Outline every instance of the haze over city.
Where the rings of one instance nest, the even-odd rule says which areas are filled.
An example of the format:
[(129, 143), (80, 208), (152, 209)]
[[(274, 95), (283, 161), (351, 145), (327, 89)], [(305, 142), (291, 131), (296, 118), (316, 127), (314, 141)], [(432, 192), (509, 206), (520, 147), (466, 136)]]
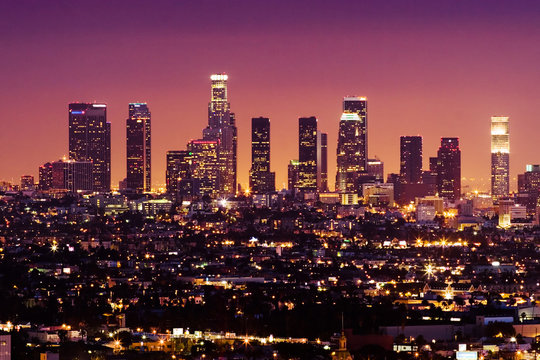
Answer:
[(0, 15), (0, 360), (537, 360), (540, 344), (540, 156), (538, 149), (540, 76), (540, 1), (483, 0), (220, 0), (1, 0)]
[(156, 1), (95, 1), (86, 7), (82, 1), (4, 1), (0, 6), (0, 29), (3, 55), (0, 59), (3, 128), (0, 137), (0, 177), (5, 180), (17, 179), (22, 173), (37, 176), (37, 166), (67, 154), (67, 103), (92, 101), (107, 102), (112, 131), (112, 186), (125, 177), (125, 122), (129, 102), (147, 102), (152, 112), (152, 185), (165, 184), (165, 152), (184, 148), (189, 139), (197, 139), (207, 120), (210, 74), (223, 72), (229, 74), (229, 99), (238, 127), (238, 182), (247, 187), (250, 162), (250, 118), (264, 116), (271, 118), (272, 170), (276, 172), (276, 188), (282, 188), (287, 181), (287, 162), (298, 157), (298, 116), (317, 116), (319, 129), (328, 133), (328, 170), (331, 190), (335, 179), (337, 133), (343, 97), (350, 95), (366, 96), (369, 100), (368, 149), (370, 159), (376, 156), (385, 162), (385, 173), (399, 172), (399, 135), (422, 135), (425, 167), (429, 156), (435, 155), (442, 136), (460, 137), (463, 185), (488, 191), (490, 181), (489, 128), (491, 115), (510, 116), (511, 168), (511, 189), (516, 187), (515, 175), (524, 171), (526, 164), (535, 162), (536, 138), (532, 135), (540, 131), (536, 106), (540, 85), (537, 68), (540, 62), (538, 2), (521, 1), (509, 7), (507, 2), (424, 1), (410, 2), (237, 1), (231, 2), (203, 1), (192, 2)]

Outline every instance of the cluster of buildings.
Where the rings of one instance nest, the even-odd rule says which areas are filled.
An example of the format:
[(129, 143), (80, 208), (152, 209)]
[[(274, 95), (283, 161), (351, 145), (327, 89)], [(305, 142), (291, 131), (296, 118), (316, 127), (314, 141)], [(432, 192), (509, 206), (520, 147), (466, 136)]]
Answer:
[[(330, 192), (328, 177), (328, 134), (319, 130), (316, 116), (298, 118), (298, 158), (288, 162), (288, 190), (300, 198), (309, 199), (316, 197), (353, 199), (364, 196), (365, 184), (377, 184), (377, 188), (394, 194), (380, 197), (382, 201), (404, 205), (426, 196), (438, 196), (454, 203), (462, 197), (461, 180), (461, 152), (458, 138), (443, 137), (436, 156), (429, 158), (429, 169), (423, 170), (422, 136), (402, 136), (400, 140), (400, 172), (385, 175), (382, 160), (368, 158), (368, 103), (366, 97), (344, 97), (343, 110), (340, 120), (337, 147), (337, 167), (334, 192)], [(235, 116), (230, 107), (226, 74), (213, 74), (211, 78), (211, 98), (208, 108), (208, 125), (203, 129), (201, 138), (189, 141), (185, 149), (168, 151), (166, 155), (166, 192), (171, 199), (179, 202), (208, 196), (212, 198), (225, 198), (244, 192), (237, 183), (237, 147), (238, 139)], [(37, 188), (45, 191), (64, 190), (75, 192), (109, 192), (111, 188), (111, 128), (107, 118), (107, 105), (99, 103), (71, 103), (69, 107), (69, 158), (43, 164), (39, 169), (39, 180), (36, 185), (31, 175), (21, 176), (21, 190)], [(135, 193), (148, 193), (152, 191), (151, 158), (151, 114), (147, 103), (130, 103), (126, 123), (126, 178), (120, 182), (119, 190)], [(275, 173), (270, 170), (270, 118), (258, 117), (251, 120), (251, 163), (248, 191), (252, 194), (271, 194), (276, 193)], [(491, 195), (495, 202), (509, 197), (509, 117), (495, 115), (491, 120)], [(511, 199), (516, 204), (527, 206), (528, 212), (535, 210), (538, 190), (535, 178), (538, 166), (528, 165), (526, 173), (519, 178), (519, 194)]]
[[(41, 165), (37, 185), (32, 176), (22, 176), (20, 192), (10, 191), (8, 184), (0, 184), (0, 267), (12, 272), (0, 278), (1, 292), (0, 329), (21, 338), (25, 356), (52, 350), (51, 359), (73, 337), (87, 354), (95, 350), (97, 358), (117, 359), (133, 350), (149, 358), (154, 353), (199, 358), (211, 353), (210, 342), (226, 358), (258, 358), (246, 352), (246, 343), (263, 350), (259, 358), (290, 358), (276, 342), (300, 343), (321, 351), (320, 358), (350, 358), (368, 351), (363, 346), (379, 346), (385, 351), (406, 353), (411, 358), (453, 357), (461, 351), (479, 356), (524, 356), (538, 347), (540, 286), (538, 201), (540, 196), (540, 165), (528, 165), (518, 179), (518, 192), (509, 192), (509, 117), (491, 117), (491, 194), (463, 193), (461, 186), (461, 152), (458, 138), (446, 136), (424, 170), (422, 136), (401, 136), (399, 173), (385, 174), (382, 160), (368, 158), (366, 97), (345, 97), (339, 126), (335, 191), (328, 189), (328, 138), (315, 116), (298, 118), (298, 157), (288, 162), (288, 189), (278, 190), (270, 161), (270, 118), (252, 118), (249, 187), (245, 192), (237, 183), (237, 128), (227, 95), (227, 74), (211, 75), (211, 99), (208, 109), (208, 123), (199, 139), (189, 141), (185, 148), (166, 152), (166, 193), (152, 193), (151, 160), (151, 113), (146, 103), (130, 103), (126, 123), (126, 178), (120, 183), (120, 192), (111, 192), (111, 136), (104, 103), (74, 103), (69, 105), (69, 157)], [(12, 339), (0, 337), (0, 349)]]
[[(269, 207), (255, 204), (255, 197), (241, 197), (230, 200), (196, 201), (176, 208), (160, 199), (143, 200), (139, 209), (129, 195), (82, 194), (58, 199), (54, 194), (35, 192), (31, 197), (5, 192), (0, 199), (0, 268), (10, 270), (0, 277), (1, 295), (0, 324), (13, 323), (10, 335), (25, 337), (25, 351), (61, 352), (66, 342), (82, 343), (83, 351), (101, 349), (104, 359), (115, 359), (115, 354), (130, 349), (150, 357), (152, 352), (166, 352), (180, 357), (194, 350), (176, 347), (177, 342), (190, 342), (191, 346), (204, 340), (219, 345), (226, 337), (237, 357), (243, 338), (273, 350), (279, 358), (288, 358), (270, 339), (299, 339), (316, 347), (328, 346), (326, 358), (339, 349), (332, 335), (338, 331), (343, 311), (348, 351), (359, 353), (365, 344), (378, 345), (390, 352), (414, 347), (426, 357), (441, 351), (452, 354), (459, 340), (477, 348), (479, 353), (507, 351), (511, 336), (522, 335), (515, 349), (532, 351), (540, 316), (536, 303), (540, 301), (538, 255), (539, 228), (496, 229), (497, 219), (486, 219), (478, 229), (456, 229), (450, 216), (436, 226), (421, 225), (401, 211), (375, 206), (351, 206), (283, 197)], [(491, 333), (496, 324), (503, 330), (499, 337)], [(371, 327), (365, 325), (373, 315), (378, 319)], [(112, 205), (113, 198), (118, 205), (128, 207), (122, 211)], [(121, 340), (127, 331), (133, 341)], [(432, 206), (445, 206), (439, 198)], [(421, 334), (425, 342), (414, 342)]]

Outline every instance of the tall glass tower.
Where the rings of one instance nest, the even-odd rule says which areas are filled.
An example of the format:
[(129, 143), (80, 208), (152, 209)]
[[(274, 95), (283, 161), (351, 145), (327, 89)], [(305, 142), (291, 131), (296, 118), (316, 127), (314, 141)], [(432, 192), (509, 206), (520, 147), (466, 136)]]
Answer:
[(412, 184), (416, 184), (421, 182), (422, 172), (422, 136), (400, 136), (400, 175), (405, 183)]
[(328, 145), (327, 134), (320, 131), (318, 131), (317, 136), (317, 178), (318, 188), (320, 192), (328, 192), (328, 168), (327, 164), (328, 156)]
[(89, 161), (93, 163), (92, 173), (93, 179), (93, 190), (104, 192), (110, 191), (111, 183), (111, 128), (106, 116), (107, 105), (98, 103), (71, 103), (69, 106), (69, 159), (77, 161)]
[(336, 191), (341, 192), (357, 192), (359, 189), (358, 179), (360, 175), (367, 172), (367, 98), (363, 97), (345, 97), (343, 103), (343, 111), (339, 125), (337, 152)]
[(126, 122), (126, 143), (127, 147), (126, 151), (127, 159), (127, 187), (138, 192), (151, 191), (151, 115), (148, 107), (146, 103), (129, 103), (129, 116)]
[(270, 171), (270, 118), (259, 117), (257, 118), (252, 118), (252, 130), (251, 134), (252, 142), (252, 165), (250, 171), (250, 177), (249, 179), (251, 192), (256, 193), (267, 193), (275, 190), (275, 173)]
[(317, 189), (317, 117), (305, 117), (303, 118), (299, 118), (299, 176), (298, 189), (309, 192), (315, 192)]
[(452, 201), (459, 200), (461, 195), (461, 152), (459, 146), (459, 138), (441, 138), (441, 145), (437, 154), (437, 185), (439, 196), (444, 197)]
[(227, 90), (228, 75), (224, 74), (215, 74), (211, 76), (211, 99), (208, 110), (208, 125), (203, 131), (203, 139), (210, 141), (219, 141), (218, 157), (219, 171), (219, 187), (218, 192), (222, 194), (236, 194), (236, 189), (237, 177), (236, 173), (237, 149), (237, 131), (234, 114), (230, 112), (230, 105), (228, 101)]
[(501, 116), (493, 116), (491, 119), (491, 189), (492, 197), (495, 199), (502, 197), (508, 196), (509, 192), (509, 154), (510, 150), (509, 143), (509, 117)]

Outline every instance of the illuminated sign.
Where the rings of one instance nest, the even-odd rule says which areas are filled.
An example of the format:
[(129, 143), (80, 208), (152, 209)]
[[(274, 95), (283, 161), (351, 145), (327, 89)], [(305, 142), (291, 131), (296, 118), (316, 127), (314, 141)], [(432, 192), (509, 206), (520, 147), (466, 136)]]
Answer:
[(71, 113), (75, 115), (84, 114), (84, 111), (77, 110), (73, 110)]
[(359, 121), (361, 120), (358, 114), (356, 113), (343, 113), (341, 117), (341, 120), (354, 121)]
[(457, 351), (456, 354), (456, 360), (477, 360), (478, 358), (478, 353), (474, 351)]
[(108, 105), (104, 104), (93, 104), (92, 106), (95, 108), (104, 108)]
[(393, 344), (393, 351), (398, 352), (411, 352), (416, 351), (418, 350), (418, 346), (410, 344)]
[(224, 81), (228, 80), (228, 75), (224, 74), (215, 74), (211, 75), (211, 80), (214, 81)]

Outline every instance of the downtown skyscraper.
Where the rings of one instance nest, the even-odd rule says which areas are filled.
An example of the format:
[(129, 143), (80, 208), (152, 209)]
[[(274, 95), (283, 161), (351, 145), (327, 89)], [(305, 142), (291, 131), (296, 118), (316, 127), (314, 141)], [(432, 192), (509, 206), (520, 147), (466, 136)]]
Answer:
[(166, 192), (177, 197), (179, 189), (179, 182), (191, 179), (192, 165), (191, 161), (192, 159), (192, 153), (187, 150), (174, 150), (166, 152)]
[(129, 103), (129, 116), (126, 122), (126, 143), (127, 173), (126, 180), (128, 189), (138, 192), (151, 192), (151, 113), (146, 103)]
[(491, 193), (493, 198), (496, 199), (503, 197), (508, 196), (509, 192), (509, 155), (510, 151), (509, 140), (509, 118), (504, 116), (493, 116), (491, 119)]
[(110, 192), (111, 182), (111, 128), (106, 115), (107, 105), (98, 103), (71, 103), (69, 106), (69, 159), (82, 162), (87, 161), (92, 162), (93, 191)]
[(419, 184), (422, 180), (422, 136), (400, 136), (400, 176), (402, 181), (408, 184)]
[(252, 163), (249, 176), (249, 186), (252, 193), (267, 193), (275, 190), (275, 173), (270, 171), (270, 118), (259, 117), (257, 118), (252, 118), (252, 129), (251, 133), (252, 153)]
[[(219, 151), (220, 145), (219, 140), (191, 140), (187, 146), (188, 154), (190, 157), (192, 169), (191, 170), (191, 179), (197, 183), (194, 187), (197, 194), (202, 196), (206, 195), (211, 197), (215, 197), (223, 194), (220, 189), (221, 171), (223, 165), (222, 160), (219, 155)], [(181, 189), (181, 181), (177, 184)]]
[(343, 111), (339, 126), (337, 152), (336, 192), (358, 192), (360, 187), (359, 181), (359, 177), (367, 172), (367, 99), (364, 97), (345, 97), (343, 103)]
[(299, 170), (298, 189), (307, 192), (313, 192), (317, 191), (317, 117), (304, 117), (299, 119)]
[(218, 142), (218, 147), (217, 151), (219, 172), (217, 182), (218, 192), (225, 195), (235, 194), (237, 186), (237, 131), (234, 113), (230, 113), (230, 105), (228, 101), (228, 93), (227, 86), (228, 76), (225, 74), (215, 74), (211, 76), (211, 99), (208, 109), (208, 125), (203, 131), (203, 140), (208, 141), (214, 141)]
[(319, 131), (317, 133), (317, 178), (318, 190), (321, 192), (329, 192), (328, 183), (328, 144), (327, 133)]
[(461, 195), (461, 152), (459, 146), (459, 138), (442, 138), (440, 147), (437, 154), (437, 189), (440, 197), (444, 197), (452, 201), (459, 200)]

